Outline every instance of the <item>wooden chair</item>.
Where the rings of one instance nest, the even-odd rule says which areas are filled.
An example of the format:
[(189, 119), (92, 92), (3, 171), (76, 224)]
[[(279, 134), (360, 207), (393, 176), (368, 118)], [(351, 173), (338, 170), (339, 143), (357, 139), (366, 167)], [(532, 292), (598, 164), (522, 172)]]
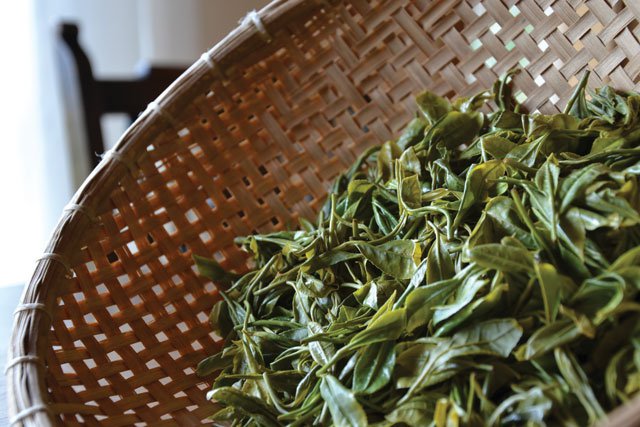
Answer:
[(71, 55), (72, 61), (59, 61), (62, 72), (75, 77), (80, 94), (84, 125), (92, 169), (100, 160), (99, 154), (102, 154), (105, 150), (100, 120), (104, 114), (113, 113), (126, 113), (133, 122), (140, 112), (179, 76), (183, 73), (186, 68), (174, 67), (160, 67), (148, 66), (143, 69), (135, 79), (127, 80), (96, 79), (93, 74), (90, 60), (78, 40), (79, 29), (77, 25), (70, 23), (61, 23), (58, 29), (58, 41)]

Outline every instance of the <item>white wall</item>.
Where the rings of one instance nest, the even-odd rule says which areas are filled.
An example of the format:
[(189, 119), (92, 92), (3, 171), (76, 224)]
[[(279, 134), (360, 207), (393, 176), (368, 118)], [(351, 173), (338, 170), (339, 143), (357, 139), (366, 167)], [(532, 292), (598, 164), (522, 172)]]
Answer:
[(190, 65), (205, 51), (214, 45), (233, 29), (237, 26), (238, 22), (249, 10), (258, 9), (268, 4), (267, 0), (186, 0), (181, 1), (171, 0), (138, 0), (138, 14), (140, 25), (140, 47), (141, 57), (154, 63), (169, 63), (182, 62)]

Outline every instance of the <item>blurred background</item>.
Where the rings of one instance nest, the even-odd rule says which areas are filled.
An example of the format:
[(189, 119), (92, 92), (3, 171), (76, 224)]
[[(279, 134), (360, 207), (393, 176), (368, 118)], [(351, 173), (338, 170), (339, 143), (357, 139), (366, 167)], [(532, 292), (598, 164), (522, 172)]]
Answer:
[[(185, 69), (232, 30), (247, 12), (267, 5), (266, 0), (24, 0), (0, 3), (0, 51), (3, 57), (0, 71), (0, 257), (0, 365), (4, 366), (6, 347), (11, 331), (11, 317), (24, 283), (28, 280), (65, 205), (90, 171), (99, 153), (92, 151), (88, 144), (79, 78), (74, 66), (74, 59), (60, 38), (60, 24), (73, 23), (79, 27), (78, 41), (90, 63), (94, 78), (99, 80), (138, 81), (151, 66), (178, 70)], [(128, 114), (107, 114), (99, 120), (105, 149), (112, 147), (131, 121)], [(7, 410), (3, 374), (0, 381), (0, 425)], [(146, 104), (154, 99), (139, 99)]]
[[(58, 26), (63, 22), (76, 24), (79, 28), (79, 42), (89, 59), (96, 79), (135, 79), (149, 66), (185, 69), (227, 34), (250, 9), (258, 9), (269, 2), (261, 0), (27, 0), (18, 2), (3, 2), (0, 6), (0, 42), (4, 58), (0, 70), (0, 127), (2, 131), (0, 165), (0, 232), (4, 244), (0, 246), (0, 286), (20, 284), (27, 280), (35, 259), (43, 250), (49, 234), (53, 229), (63, 208), (90, 171), (92, 159), (100, 153), (90, 153), (86, 139), (79, 90), (72, 66), (61, 69), (61, 61), (70, 60), (60, 39)], [(110, 148), (131, 122), (126, 114), (109, 114), (101, 120), (105, 149)]]

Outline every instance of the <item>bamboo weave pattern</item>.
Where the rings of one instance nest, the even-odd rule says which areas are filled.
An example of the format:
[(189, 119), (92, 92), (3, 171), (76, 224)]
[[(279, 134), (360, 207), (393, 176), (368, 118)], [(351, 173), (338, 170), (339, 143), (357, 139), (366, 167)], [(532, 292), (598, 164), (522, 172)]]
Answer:
[(195, 274), (191, 254), (212, 255), (227, 268), (244, 269), (245, 258), (233, 243), (235, 236), (281, 228), (295, 223), (297, 216), (313, 217), (332, 179), (350, 164), (362, 149), (394, 137), (415, 112), (414, 95), (425, 88), (446, 96), (471, 94), (487, 87), (513, 66), (524, 68), (515, 79), (516, 97), (534, 111), (549, 113), (563, 109), (558, 100), (566, 100), (586, 67), (593, 69), (590, 85), (639, 90), (640, 82), (640, 2), (633, 0), (369, 0), (313, 1), (277, 1), (259, 13), (264, 29), (246, 19), (243, 31), (212, 50), (142, 116), (75, 197), (46, 250), (65, 260), (42, 259), (22, 301), (45, 306), (17, 311), (10, 358), (38, 356), (47, 367), (21, 360), (8, 370), (12, 414), (26, 425), (46, 425), (55, 421), (66, 424), (183, 426), (199, 423), (214, 410), (204, 397), (209, 385), (195, 376), (194, 365), (220, 343), (207, 325), (208, 311), (217, 299), (216, 286)]

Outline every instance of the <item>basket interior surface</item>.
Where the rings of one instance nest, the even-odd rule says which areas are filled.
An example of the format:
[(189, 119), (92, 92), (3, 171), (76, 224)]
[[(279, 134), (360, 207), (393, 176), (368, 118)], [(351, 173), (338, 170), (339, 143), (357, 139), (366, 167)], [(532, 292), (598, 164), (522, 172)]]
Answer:
[(233, 237), (295, 225), (297, 217), (313, 218), (333, 178), (350, 164), (363, 149), (395, 137), (415, 112), (414, 95), (425, 88), (444, 96), (469, 95), (490, 87), (497, 78), (516, 65), (524, 69), (515, 79), (516, 97), (530, 109), (548, 113), (560, 111), (585, 68), (593, 69), (590, 87), (610, 84), (619, 89), (638, 89), (640, 78), (640, 2), (633, 0), (440, 0), (349, 0), (341, 1), (277, 1), (259, 13), (268, 33), (248, 22), (239, 34), (214, 48), (205, 59), (201, 59), (138, 120), (74, 198), (24, 294), (23, 303), (42, 303), (52, 315), (51, 324), (43, 310), (25, 310), (17, 313), (11, 357), (37, 355), (46, 366), (19, 363), (9, 371), (12, 414), (38, 407), (20, 418), (27, 425), (45, 425), (55, 419), (63, 424), (176, 426), (198, 424), (215, 410), (205, 397), (209, 384), (195, 375), (195, 364), (222, 343), (210, 331), (207, 314), (218, 297), (215, 285), (196, 274), (191, 255), (214, 256), (225, 268), (243, 270), (246, 258), (233, 243)]

